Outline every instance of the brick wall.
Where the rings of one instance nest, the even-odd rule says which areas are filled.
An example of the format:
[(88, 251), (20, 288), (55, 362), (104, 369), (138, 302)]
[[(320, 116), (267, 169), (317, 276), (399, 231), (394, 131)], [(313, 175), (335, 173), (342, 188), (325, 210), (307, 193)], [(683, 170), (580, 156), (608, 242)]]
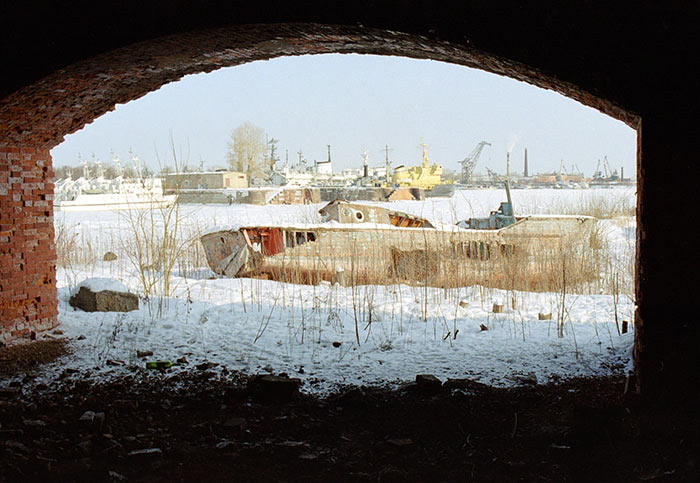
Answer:
[[(687, 214), (679, 207), (694, 206), (698, 165), (692, 162), (696, 155), (697, 123), (697, 85), (686, 73), (695, 58), (697, 11), (692, 8), (662, 8), (650, 2), (639, 9), (626, 6), (611, 10), (561, 2), (562, 8), (505, 8), (497, 2), (465, 2), (462, 12), (417, 7), (404, 9), (401, 15), (388, 15), (380, 9), (355, 9), (348, 3), (322, 13), (291, 1), (289, 9), (277, 12), (275, 19), (231, 12), (224, 19), (216, 7), (199, 9), (199, 22), (193, 20), (191, 9), (168, 9), (159, 30), (143, 29), (154, 24), (148, 11), (123, 10), (119, 29), (93, 29), (101, 21), (86, 10), (82, 27), (50, 18), (38, 23), (33, 9), (26, 25), (11, 20), (3, 25), (10, 38), (23, 39), (28, 27), (58, 28), (57, 35), (45, 35), (30, 56), (25, 48), (7, 49), (19, 63), (2, 64), (11, 75), (1, 76), (0, 109), (0, 338), (55, 324), (56, 315), (54, 250), (51, 244), (50, 199), (42, 199), (40, 185), (50, 193), (51, 170), (47, 150), (118, 104), (136, 99), (186, 75), (282, 56), (330, 53), (397, 55), (448, 62), (507, 76), (560, 93), (639, 129), (643, 118), (646, 126), (638, 163), (639, 192), (638, 219), (636, 357), (640, 388), (645, 394), (688, 396), (687, 382), (696, 378), (700, 331), (694, 303), (699, 265), (697, 253), (698, 237), (688, 226)], [(110, 5), (104, 18), (114, 19), (119, 10)], [(500, 22), (498, 28), (483, 28), (496, 16)], [(39, 151), (6, 148), (12, 146), (35, 146)], [(34, 205), (36, 194), (49, 208)], [(296, 23), (310, 20), (322, 21), (325, 25)]]
[(30, 336), (32, 331), (51, 329), (57, 325), (57, 305), (54, 233), (53, 218), (53, 172), (49, 150), (0, 145), (0, 342)]

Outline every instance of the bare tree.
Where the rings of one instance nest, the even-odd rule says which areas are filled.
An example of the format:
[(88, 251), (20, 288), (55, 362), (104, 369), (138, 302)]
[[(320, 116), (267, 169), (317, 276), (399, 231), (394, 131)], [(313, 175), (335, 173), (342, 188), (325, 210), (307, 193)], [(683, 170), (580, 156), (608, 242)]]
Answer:
[(266, 138), (265, 131), (261, 128), (247, 121), (233, 130), (228, 144), (227, 159), (232, 170), (247, 173), (249, 185), (253, 177), (264, 172), (264, 163), (268, 148)]

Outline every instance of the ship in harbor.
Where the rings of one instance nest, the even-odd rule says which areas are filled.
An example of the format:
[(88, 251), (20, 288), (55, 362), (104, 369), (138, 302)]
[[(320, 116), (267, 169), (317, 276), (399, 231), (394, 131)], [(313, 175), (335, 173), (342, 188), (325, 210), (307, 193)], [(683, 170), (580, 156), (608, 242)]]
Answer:
[(151, 176), (143, 176), (141, 163), (136, 155), (131, 152), (134, 169), (134, 176), (125, 177), (121, 162), (117, 156), (113, 156), (113, 161), (117, 168), (117, 176), (112, 178), (104, 178), (105, 170), (99, 160), (93, 157), (94, 173), (89, 167), (87, 161), (82, 161), (82, 175), (75, 180), (70, 176), (56, 181), (54, 191), (54, 201), (53, 206), (55, 211), (101, 211), (145, 209), (160, 208), (172, 205), (176, 200), (176, 196), (172, 194), (164, 194), (162, 179)]

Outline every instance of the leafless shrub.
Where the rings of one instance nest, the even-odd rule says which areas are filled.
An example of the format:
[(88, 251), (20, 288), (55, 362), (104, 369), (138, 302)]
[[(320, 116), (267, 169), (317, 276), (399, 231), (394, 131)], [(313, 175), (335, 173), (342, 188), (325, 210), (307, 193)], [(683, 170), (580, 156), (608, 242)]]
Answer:
[[(175, 183), (175, 201), (163, 203), (159, 197), (154, 196), (146, 209), (128, 209), (122, 213), (122, 219), (128, 229), (128, 233), (122, 241), (125, 255), (136, 271), (144, 298), (148, 299), (155, 298), (159, 299), (158, 312), (162, 311), (164, 298), (171, 296), (174, 288), (171, 283), (173, 273), (182, 256), (193, 241), (183, 236), (184, 215), (177, 199), (179, 192), (179, 183)], [(186, 164), (178, 154), (171, 137), (170, 144), (175, 172), (181, 172)]]

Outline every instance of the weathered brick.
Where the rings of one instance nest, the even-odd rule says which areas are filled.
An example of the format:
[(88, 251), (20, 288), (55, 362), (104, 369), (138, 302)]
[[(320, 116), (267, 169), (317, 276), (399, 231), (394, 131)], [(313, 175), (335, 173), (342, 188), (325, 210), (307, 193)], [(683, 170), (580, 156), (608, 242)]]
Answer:
[(54, 186), (47, 177), (53, 175), (53, 170), (40, 167), (41, 160), (51, 160), (48, 151), (27, 146), (19, 147), (0, 144), (0, 160), (11, 163), (11, 167), (1, 162), (0, 191), (2, 203), (0, 207), (0, 340), (5, 341), (28, 336), (30, 332), (50, 328), (57, 324), (57, 306), (55, 280), (55, 247), (53, 243), (52, 191)]

